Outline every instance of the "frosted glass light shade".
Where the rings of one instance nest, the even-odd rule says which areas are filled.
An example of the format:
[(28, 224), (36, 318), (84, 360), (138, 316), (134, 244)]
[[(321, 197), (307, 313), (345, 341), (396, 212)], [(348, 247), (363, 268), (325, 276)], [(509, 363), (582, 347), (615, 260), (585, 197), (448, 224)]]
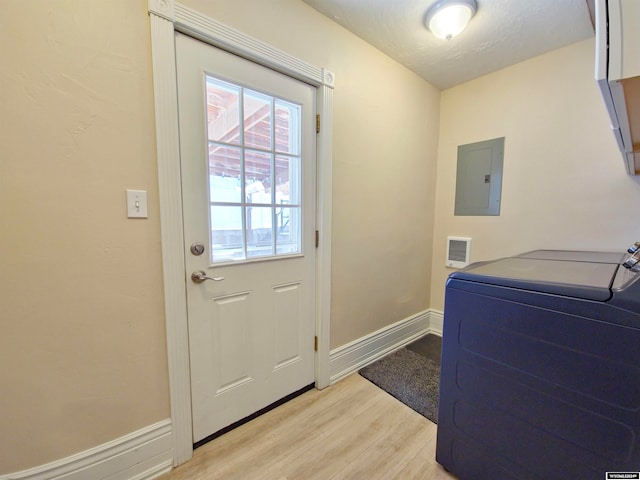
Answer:
[(437, 37), (448, 40), (463, 31), (474, 14), (476, 10), (476, 4), (475, 0), (442, 0), (433, 5), (428, 12), (425, 23), (428, 29)]

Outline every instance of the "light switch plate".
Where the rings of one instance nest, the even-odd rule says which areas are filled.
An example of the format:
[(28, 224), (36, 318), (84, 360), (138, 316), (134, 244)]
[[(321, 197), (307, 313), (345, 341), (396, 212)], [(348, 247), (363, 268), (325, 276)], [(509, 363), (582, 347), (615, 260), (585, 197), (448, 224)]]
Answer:
[(147, 191), (141, 190), (134, 190), (126, 189), (127, 203), (127, 208), (128, 218), (148, 218), (147, 197)]

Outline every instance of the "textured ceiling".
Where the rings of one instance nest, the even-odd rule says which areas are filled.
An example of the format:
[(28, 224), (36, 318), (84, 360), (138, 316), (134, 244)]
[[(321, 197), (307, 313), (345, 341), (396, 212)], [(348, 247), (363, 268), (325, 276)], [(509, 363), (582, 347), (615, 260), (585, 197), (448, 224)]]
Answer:
[(478, 10), (465, 31), (448, 41), (437, 38), (424, 27), (424, 20), (428, 9), (437, 0), (302, 0), (308, 4), (410, 69), (440, 89), (448, 88), (488, 73), (595, 35), (587, 3), (591, 0), (477, 0)]

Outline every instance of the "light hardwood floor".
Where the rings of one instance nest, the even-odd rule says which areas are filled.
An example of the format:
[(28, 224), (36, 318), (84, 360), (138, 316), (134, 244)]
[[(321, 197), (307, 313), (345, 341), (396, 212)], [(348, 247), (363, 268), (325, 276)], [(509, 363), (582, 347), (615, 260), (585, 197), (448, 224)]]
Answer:
[(360, 376), (355, 374), (322, 391), (312, 390), (197, 449), (192, 460), (176, 468), (160, 480), (263, 480), (341, 480), (346, 479), (369, 480), (410, 480), (414, 479), (435, 480), (456, 479), (435, 462), (436, 425), (432, 423)]

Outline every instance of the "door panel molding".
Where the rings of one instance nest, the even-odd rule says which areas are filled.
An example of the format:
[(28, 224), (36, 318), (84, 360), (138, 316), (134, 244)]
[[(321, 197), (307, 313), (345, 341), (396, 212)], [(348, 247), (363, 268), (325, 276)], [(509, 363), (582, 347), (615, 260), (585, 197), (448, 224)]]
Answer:
[(329, 355), (331, 249), (331, 220), (333, 99), (334, 75), (327, 69), (316, 67), (171, 0), (149, 0), (148, 7), (150, 17), (159, 187), (166, 326), (171, 412), (173, 428), (172, 445), (174, 466), (180, 465), (192, 457), (192, 423), (187, 316), (185, 288), (186, 275), (185, 271), (179, 145), (177, 91), (174, 34), (180, 32), (307, 83), (316, 87), (316, 109), (322, 120), (322, 128), (317, 137), (317, 187), (316, 228), (320, 231), (316, 259), (316, 333), (318, 341), (315, 363), (315, 380), (317, 388), (324, 388), (330, 384)]

